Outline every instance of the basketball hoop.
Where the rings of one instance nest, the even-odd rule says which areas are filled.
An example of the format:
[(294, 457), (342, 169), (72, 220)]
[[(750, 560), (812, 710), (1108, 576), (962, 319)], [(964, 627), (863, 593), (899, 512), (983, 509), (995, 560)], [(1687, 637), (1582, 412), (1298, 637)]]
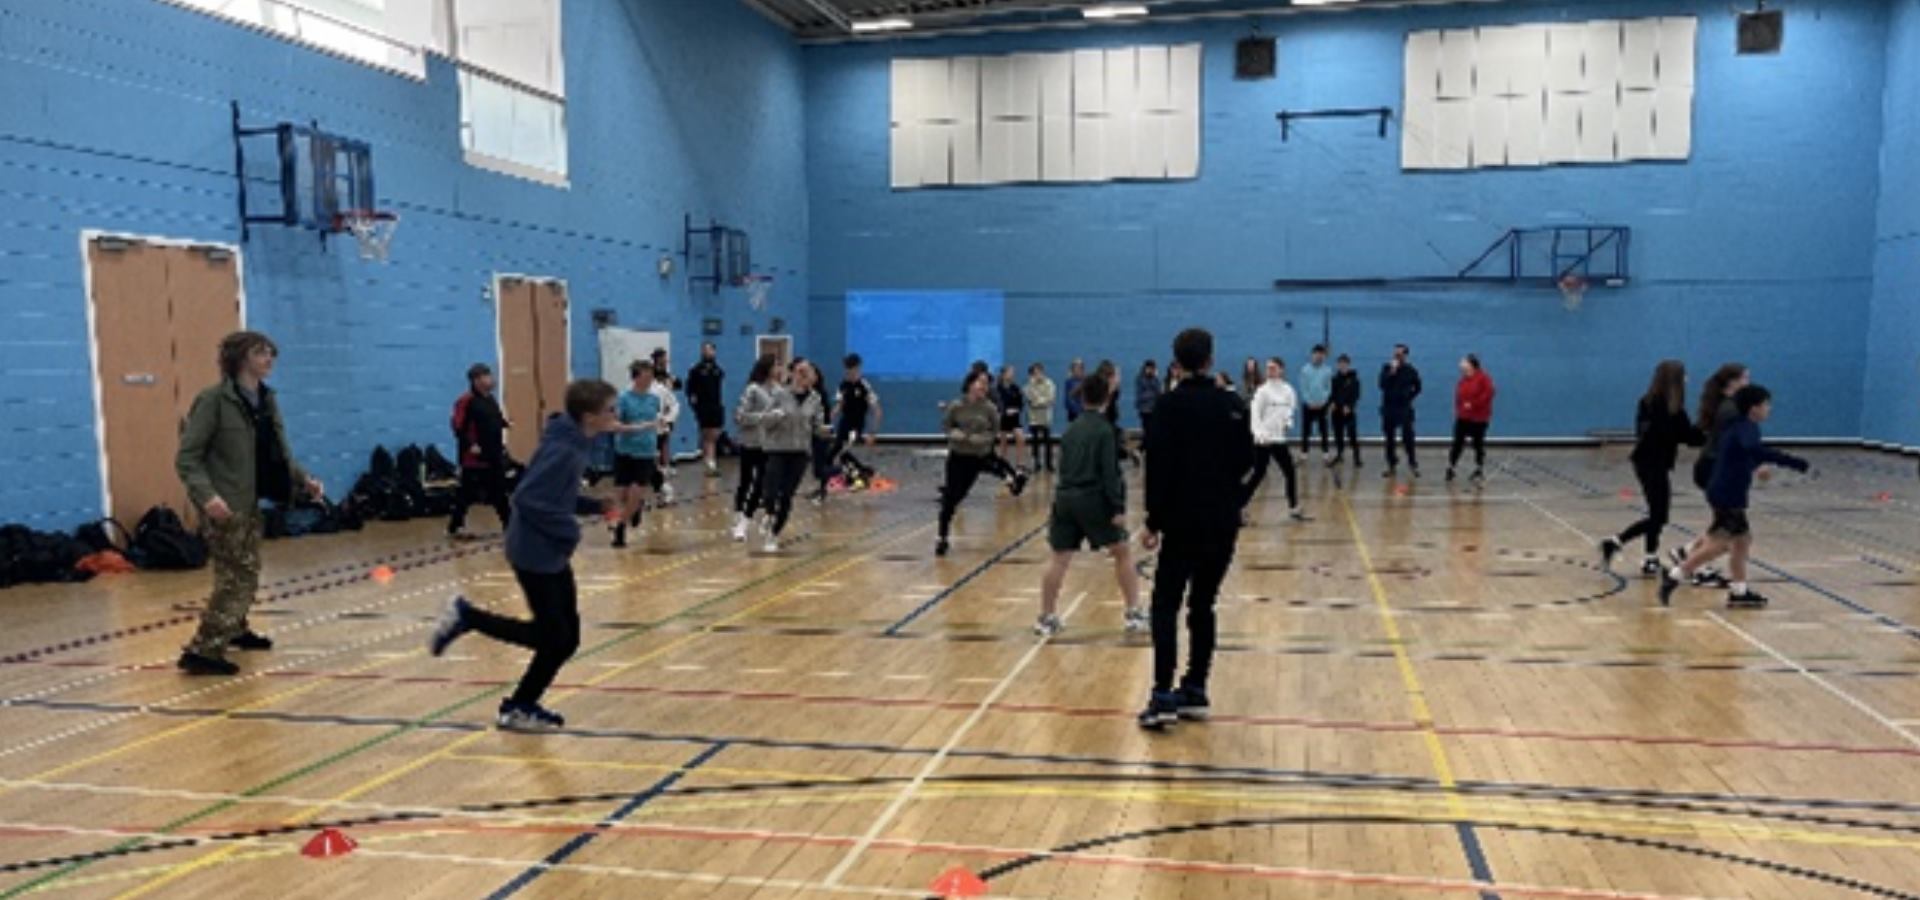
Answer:
[(756, 311), (764, 311), (768, 302), (773, 281), (772, 276), (748, 274), (735, 279), (734, 285), (745, 289), (749, 306)]
[(1570, 273), (1561, 277), (1558, 282), (1558, 286), (1563, 298), (1563, 304), (1566, 310), (1573, 311), (1581, 307), (1588, 285), (1587, 279), (1578, 275)]
[(374, 210), (350, 210), (334, 215), (334, 231), (351, 233), (359, 246), (359, 254), (362, 259), (384, 261), (388, 259), (390, 245), (399, 222), (399, 216), (393, 212)]

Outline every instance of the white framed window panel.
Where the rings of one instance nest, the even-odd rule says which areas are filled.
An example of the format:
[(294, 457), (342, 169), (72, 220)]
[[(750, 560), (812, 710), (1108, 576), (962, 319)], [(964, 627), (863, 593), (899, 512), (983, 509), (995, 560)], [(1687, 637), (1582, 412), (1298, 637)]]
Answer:
[(1403, 169), (1444, 170), (1567, 164), (1604, 164), (1641, 161), (1681, 161), (1690, 158), (1698, 20), (1690, 16), (1409, 32), (1406, 38), (1402, 130)]
[(1197, 177), (1200, 155), (1201, 52), (1198, 43), (996, 56), (894, 59), (890, 71), (890, 183), (895, 189), (1032, 183), (1186, 179)]

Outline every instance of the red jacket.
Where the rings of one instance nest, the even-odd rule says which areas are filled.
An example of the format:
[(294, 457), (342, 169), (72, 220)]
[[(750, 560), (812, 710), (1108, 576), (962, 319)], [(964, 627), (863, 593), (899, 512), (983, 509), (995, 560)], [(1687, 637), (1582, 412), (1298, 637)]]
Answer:
[(1480, 423), (1490, 422), (1495, 391), (1492, 379), (1482, 370), (1461, 379), (1456, 386), (1455, 415), (1458, 420)]

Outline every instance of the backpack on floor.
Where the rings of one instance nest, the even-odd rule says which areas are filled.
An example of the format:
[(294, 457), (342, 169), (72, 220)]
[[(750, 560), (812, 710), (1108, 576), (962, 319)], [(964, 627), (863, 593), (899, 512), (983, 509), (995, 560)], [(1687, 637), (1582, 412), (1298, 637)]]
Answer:
[(78, 527), (73, 537), (89, 547), (91, 552), (112, 550), (124, 552), (131, 546), (132, 536), (126, 527), (110, 516)]
[(160, 570), (186, 570), (202, 568), (206, 563), (208, 556), (207, 543), (203, 537), (187, 530), (178, 514), (164, 504), (151, 509), (139, 520), (134, 533), (131, 558), (140, 568)]
[(395, 461), (393, 455), (382, 446), (376, 446), (370, 455), (367, 475), (383, 477), (392, 475), (395, 469)]
[(459, 476), (457, 467), (442, 454), (436, 446), (430, 445), (425, 449), (425, 481), (429, 483), (448, 481), (457, 481)]

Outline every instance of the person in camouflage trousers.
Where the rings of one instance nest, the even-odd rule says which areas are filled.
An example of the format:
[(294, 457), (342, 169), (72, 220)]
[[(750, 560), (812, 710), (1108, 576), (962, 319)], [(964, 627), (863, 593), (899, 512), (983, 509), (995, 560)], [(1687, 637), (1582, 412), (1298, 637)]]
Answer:
[(259, 584), (262, 518), (258, 506), (263, 499), (287, 504), (297, 488), (314, 497), (323, 496), (323, 487), (292, 460), (274, 393), (264, 382), (278, 357), (276, 344), (259, 332), (243, 331), (228, 335), (218, 347), (222, 380), (197, 395), (183, 428), (175, 467), (205, 525), (213, 571), (213, 588), (197, 631), (177, 663), (182, 671), (196, 675), (233, 675), (239, 667), (224, 657), (228, 649), (270, 650), (272, 641), (250, 629), (246, 618)]

